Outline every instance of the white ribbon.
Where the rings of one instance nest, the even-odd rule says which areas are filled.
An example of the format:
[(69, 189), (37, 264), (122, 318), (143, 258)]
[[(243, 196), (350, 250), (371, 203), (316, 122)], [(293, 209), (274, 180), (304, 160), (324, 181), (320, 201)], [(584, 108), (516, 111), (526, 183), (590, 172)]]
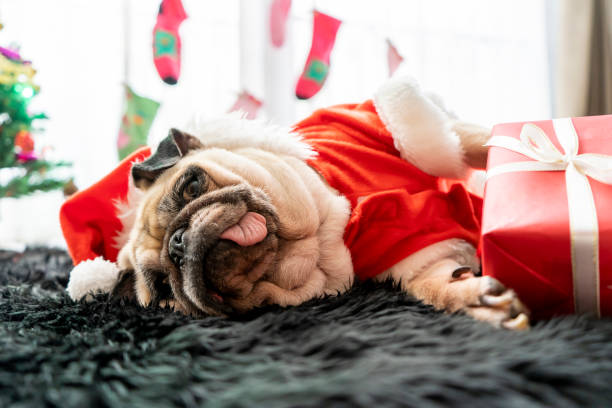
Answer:
[(527, 156), (535, 161), (516, 162), (503, 164), (490, 169), (487, 174), (487, 179), (504, 173), (526, 171), (565, 171), (569, 216), (572, 266), (575, 309), (576, 313), (592, 313), (600, 316), (599, 263), (599, 239), (597, 216), (593, 195), (587, 176), (606, 184), (612, 184), (612, 156), (588, 153), (578, 154), (578, 136), (570, 118), (552, 120), (555, 132), (565, 154), (559, 151), (541, 128), (533, 124), (524, 124), (520, 134), (520, 140), (506, 136), (493, 136), (486, 145), (505, 148)]

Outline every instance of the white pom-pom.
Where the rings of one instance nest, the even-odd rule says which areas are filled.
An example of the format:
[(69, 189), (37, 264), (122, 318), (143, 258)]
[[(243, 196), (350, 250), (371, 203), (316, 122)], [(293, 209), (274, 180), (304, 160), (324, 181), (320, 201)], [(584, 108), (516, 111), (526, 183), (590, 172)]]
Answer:
[[(119, 272), (117, 265), (100, 257), (91, 260), (83, 261), (72, 269), (67, 287), (67, 291), (69, 295), (73, 300), (77, 301), (92, 293), (107, 293), (111, 291), (117, 280)], [(92, 299), (89, 295), (86, 300)]]

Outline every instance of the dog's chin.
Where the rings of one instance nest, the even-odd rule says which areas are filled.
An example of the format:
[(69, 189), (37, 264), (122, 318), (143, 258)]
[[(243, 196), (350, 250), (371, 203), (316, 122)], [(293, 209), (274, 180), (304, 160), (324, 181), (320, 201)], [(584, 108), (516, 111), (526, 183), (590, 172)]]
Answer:
[(255, 285), (266, 279), (273, 267), (278, 249), (278, 239), (275, 233), (268, 233), (264, 239), (256, 244), (245, 247), (229, 240), (218, 238), (211, 240), (210, 236), (187, 230), (184, 234), (187, 234), (190, 244), (184, 256), (183, 265), (172, 265), (173, 273), (170, 274), (170, 283), (175, 300), (179, 303), (182, 310), (193, 315), (218, 315), (227, 316), (244, 312), (260, 305), (263, 300), (252, 296)]
[(183, 275), (190, 291), (187, 295), (199, 308), (205, 312), (225, 315), (243, 312), (248, 309), (259, 305), (260, 299), (249, 299), (255, 285), (266, 278), (274, 263), (277, 251), (277, 237), (271, 233), (261, 243), (248, 247), (243, 247), (231, 241), (220, 239), (208, 252), (200, 262), (194, 261), (192, 265), (186, 263)]
[(274, 208), (266, 194), (247, 185), (228, 186), (197, 198), (185, 206), (169, 225), (164, 238), (161, 255), (162, 266), (169, 270), (170, 284), (175, 300), (184, 312), (195, 315), (207, 314), (226, 315), (244, 311), (245, 305), (258, 306), (259, 299), (255, 299), (253, 294), (255, 286), (262, 281), (273, 267), (278, 248), (279, 221)]

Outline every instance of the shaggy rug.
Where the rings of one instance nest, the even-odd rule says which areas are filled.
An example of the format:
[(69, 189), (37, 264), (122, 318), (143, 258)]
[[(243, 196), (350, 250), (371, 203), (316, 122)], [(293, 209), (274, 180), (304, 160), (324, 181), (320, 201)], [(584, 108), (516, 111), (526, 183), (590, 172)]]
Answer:
[(299, 307), (264, 309), (235, 321), (210, 317), (198, 321), (163, 309), (142, 309), (134, 305), (109, 302), (104, 295), (89, 303), (73, 303), (64, 292), (71, 261), (63, 251), (33, 248), (22, 254), (6, 252), (0, 254), (0, 406), (117, 407), (259, 407), (369, 407), (402, 406), (425, 407), (458, 406), (483, 407), (612, 407), (612, 321), (571, 316), (540, 322), (528, 332), (515, 333), (496, 329), (463, 316), (438, 313), (394, 289), (391, 285), (361, 284), (341, 296), (312, 301)]

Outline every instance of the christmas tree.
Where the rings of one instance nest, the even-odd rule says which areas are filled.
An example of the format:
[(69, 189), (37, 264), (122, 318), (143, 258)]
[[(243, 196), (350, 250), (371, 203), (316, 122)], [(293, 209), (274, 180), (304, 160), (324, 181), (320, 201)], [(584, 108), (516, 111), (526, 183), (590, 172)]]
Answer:
[(35, 72), (30, 62), (24, 61), (16, 51), (0, 47), (0, 197), (18, 197), (38, 191), (47, 191), (61, 188), (66, 184), (67, 180), (52, 176), (52, 170), (69, 164), (64, 162), (54, 162), (45, 160), (42, 154), (42, 149), (37, 149), (32, 134), (40, 129), (34, 128), (33, 123), (38, 120), (47, 118), (43, 113), (30, 113), (27, 108), (33, 97), (37, 95), (39, 88), (34, 84), (33, 79)]

